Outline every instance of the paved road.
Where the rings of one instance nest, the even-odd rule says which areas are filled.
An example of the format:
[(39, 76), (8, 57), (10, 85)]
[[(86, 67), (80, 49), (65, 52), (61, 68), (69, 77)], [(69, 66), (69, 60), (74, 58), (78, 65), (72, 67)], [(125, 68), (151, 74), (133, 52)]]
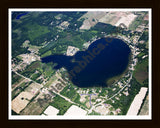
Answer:
[(32, 81), (37, 84), (41, 86), (44, 86), (31, 79), (24, 76), (13, 70), (12, 69), (13, 72), (22, 77), (30, 81)]
[[(66, 100), (69, 102), (73, 104), (76, 104), (78, 106), (80, 105), (72, 101), (68, 98), (54, 91), (54, 93), (65, 99)], [(37, 82), (20, 74), (18, 72), (11, 70), (18, 75), (22, 77), (29, 80), (29, 81), (33, 81), (35, 83), (43, 87), (43, 85), (38, 83)], [(85, 108), (86, 111), (89, 111), (87, 108)], [(81, 105), (80, 106), (81, 106)], [(84, 108), (84, 107), (83, 107)]]
[(117, 95), (126, 87), (127, 87), (130, 82), (130, 81), (132, 78), (132, 73), (130, 79), (129, 77), (129, 82), (121, 89), (115, 94), (111, 97), (108, 99), (106, 100), (109, 100), (116, 96)]

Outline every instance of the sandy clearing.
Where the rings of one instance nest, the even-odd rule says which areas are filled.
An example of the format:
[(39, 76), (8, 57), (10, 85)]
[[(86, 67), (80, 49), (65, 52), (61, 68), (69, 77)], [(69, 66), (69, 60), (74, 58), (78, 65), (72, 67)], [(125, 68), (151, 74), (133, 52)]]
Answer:
[(85, 96), (86, 98), (86, 95), (80, 95), (81, 97), (80, 98), (80, 102), (84, 103), (86, 100)]
[(143, 100), (145, 96), (148, 89), (149, 88), (143, 87), (141, 87), (139, 94), (136, 95), (127, 113), (127, 115), (137, 115), (142, 103), (143, 103)]
[(128, 15), (121, 18), (120, 17), (120, 21), (119, 19), (118, 21), (115, 25), (115, 26), (119, 26), (121, 23), (125, 24), (128, 29), (129, 26), (134, 20), (137, 16), (133, 14), (130, 14)]
[(59, 110), (55, 108), (52, 106), (48, 106), (46, 110), (45, 109), (44, 113), (49, 116), (57, 115), (59, 111)]
[(44, 86), (34, 83), (30, 84), (25, 90), (25, 91), (20, 93), (16, 98), (12, 100), (12, 108), (16, 113), (20, 113), (20, 111), (26, 107), (29, 102), (29, 100), (31, 100), (40, 89), (40, 88)]
[(109, 113), (109, 111), (110, 111), (108, 107), (106, 107), (103, 105), (97, 107), (93, 110), (96, 112), (100, 113), (101, 115), (105, 115)]
[(34, 95), (28, 92), (21, 92), (16, 98), (12, 100), (12, 105), (11, 103), (12, 111), (13, 109), (16, 113), (20, 113), (20, 111), (26, 107), (29, 102), (28, 100), (31, 100)]
[(74, 47), (72, 46), (68, 46), (67, 50), (67, 54), (66, 52), (67, 56), (71, 56), (75, 55), (76, 52), (79, 51), (79, 48)]
[(80, 29), (89, 29), (93, 26), (97, 24), (99, 20), (100, 19), (106, 15), (106, 12), (102, 11), (97, 11), (93, 12), (88, 12), (79, 19), (85, 18), (85, 19), (82, 26), (81, 25)]
[(99, 22), (100, 22), (113, 25), (116, 26), (118, 26), (122, 23), (126, 25), (126, 27), (130, 27), (129, 26), (134, 20), (137, 16), (135, 15), (131, 12), (117, 12), (111, 11), (107, 13), (105, 13), (107, 14), (100, 19), (99, 18)]
[(85, 116), (87, 113), (88, 112), (84, 110), (77, 106), (73, 105), (67, 110), (67, 112), (63, 115), (66, 116)]

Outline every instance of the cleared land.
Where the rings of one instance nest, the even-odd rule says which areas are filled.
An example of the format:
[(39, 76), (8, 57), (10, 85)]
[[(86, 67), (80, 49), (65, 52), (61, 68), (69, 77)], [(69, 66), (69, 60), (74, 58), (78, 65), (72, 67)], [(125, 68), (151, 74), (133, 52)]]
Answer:
[(27, 105), (33, 97), (37, 94), (39, 90), (42, 86), (38, 84), (34, 83), (32, 83), (32, 84), (28, 86), (25, 90), (26, 91), (21, 92), (16, 98), (12, 100), (12, 111), (13, 109), (16, 113), (20, 113)]
[(133, 74), (137, 80), (138, 82), (142, 84), (144, 80), (148, 78), (148, 58), (145, 58), (142, 62), (136, 65), (135, 72)]
[(96, 12), (88, 12), (79, 19), (85, 18), (83, 19), (85, 19), (81, 27), (79, 28), (82, 29), (89, 29), (93, 26), (97, 24), (100, 18), (104, 17), (106, 14), (106, 12), (94, 11)]
[(59, 111), (59, 110), (51, 106), (47, 106), (49, 107), (43, 112), (47, 115), (50, 116), (57, 115)]
[(149, 95), (148, 95), (144, 102), (144, 103), (139, 114), (140, 115), (149, 115)]
[(12, 111), (13, 109), (16, 113), (20, 113), (20, 111), (26, 107), (29, 102), (29, 100), (31, 100), (34, 95), (28, 92), (23, 92), (19, 94), (12, 102)]
[(127, 113), (127, 115), (137, 115), (142, 103), (148, 89), (144, 87), (142, 87), (139, 93), (139, 94), (136, 95)]
[(129, 26), (134, 20), (137, 16), (135, 15), (131, 12), (116, 12), (112, 11), (108, 13), (98, 21), (100, 22), (110, 24), (115, 25), (113, 26), (118, 26), (122, 23), (126, 25), (127, 29)]
[(86, 111), (78, 107), (79, 106), (72, 105), (67, 111), (64, 115), (65, 116), (84, 116), (88, 113)]

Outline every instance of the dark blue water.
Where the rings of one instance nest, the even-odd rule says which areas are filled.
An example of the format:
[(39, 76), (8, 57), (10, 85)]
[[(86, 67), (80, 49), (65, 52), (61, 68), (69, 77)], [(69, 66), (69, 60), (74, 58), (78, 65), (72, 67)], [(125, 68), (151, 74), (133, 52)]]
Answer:
[(43, 63), (45, 63), (52, 62), (58, 64), (52, 68), (57, 69), (61, 69), (59, 68), (63, 67), (67, 70), (71, 80), (73, 84), (77, 85), (79, 87), (87, 87), (100, 86), (105, 87), (107, 86), (106, 81), (111, 78), (115, 76), (119, 75), (123, 73), (127, 67), (129, 60), (130, 49), (128, 45), (126, 43), (119, 39), (114, 38), (110, 38), (104, 39), (106, 38), (102, 38), (92, 43), (86, 51), (81, 51), (77, 52), (74, 56), (58, 55), (53, 55), (45, 57), (41, 59)]
[(25, 12), (27, 13), (20, 14), (15, 18), (18, 19), (19, 19), (23, 16), (28, 14), (30, 12)]

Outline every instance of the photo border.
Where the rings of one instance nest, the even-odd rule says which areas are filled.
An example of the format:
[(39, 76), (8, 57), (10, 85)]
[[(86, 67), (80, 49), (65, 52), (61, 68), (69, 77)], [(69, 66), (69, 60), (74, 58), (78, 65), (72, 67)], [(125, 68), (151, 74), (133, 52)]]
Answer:
[[(152, 118), (152, 113), (151, 109), (152, 95), (151, 76), (152, 78), (151, 69), (151, 65), (152, 57), (151, 53), (152, 45), (151, 35), (152, 25), (151, 21), (152, 13), (152, 9), (150, 8), (138, 8), (130, 9), (132, 8), (122, 9), (118, 8), (114, 9), (113, 8), (107, 9), (100, 9), (96, 8), (88, 9), (90, 8), (81, 9), (77, 8), (73, 9), (69, 8), (61, 9), (60, 8), (54, 9), (48, 9), (44, 8), (32, 9), (27, 8), (20, 9), (14, 8), (10, 8), (9, 11), (9, 48), (9, 68), (9, 73), (8, 71), (9, 77), (9, 87), (8, 85), (9, 90), (8, 95), (9, 93), (9, 119), (15, 120), (16, 119), (20, 120), (22, 119), (26, 120), (31, 119), (37, 120), (35, 119), (52, 120), (57, 120), (61, 119), (65, 120), (66, 119), (77, 120), (81, 119), (82, 120), (90, 119), (103, 120), (110, 120), (114, 119), (121, 120), (129, 120), (127, 119), (135, 120), (133, 119), (140, 120), (144, 120), (142, 119), (151, 120)], [(25, 115), (11, 115), (11, 50), (12, 52), (11, 47), (11, 14), (13, 11), (16, 12), (22, 11), (43, 12), (50, 12), (54, 11), (59, 12), (64, 11), (64, 12), (83, 11), (124, 11), (122, 12), (129, 11), (148, 11), (149, 15), (149, 75), (149, 88), (148, 86), (149, 94), (149, 115), (141, 116), (143, 115), (136, 116), (120, 115), (116, 115), (110, 116), (112, 115), (100, 116), (62, 116), (44, 116), (38, 115), (34, 116), (29, 115), (23, 116)]]
[[(159, 49), (160, 45), (159, 41), (160, 39), (159, 35), (160, 25), (160, 15), (159, 17), (160, 9), (160, 5), (159, 0), (135, 0), (131, 1), (125, 0), (72, 0), (44, 0), (46, 1), (40, 0), (37, 1), (33, 0), (1, 0), (0, 8), (1, 24), (1, 37), (0, 50), (2, 55), (0, 56), (2, 61), (0, 62), (1, 72), (1, 78), (0, 76), (1, 82), (0, 91), (1, 97), (0, 101), (1, 125), (5, 128), (14, 128), (12, 127), (21, 128), (33, 128), (37, 127), (40, 128), (44, 127), (46, 128), (57, 127), (61, 128), (72, 127), (79, 128), (83, 127), (92, 128), (102, 127), (107, 128), (105, 127), (118, 128), (129, 128), (127, 127), (133, 128), (137, 127), (154, 128), (160, 128), (159, 114), (160, 115), (159, 107), (160, 109), (160, 98), (159, 94), (160, 88), (159, 71), (160, 73), (159, 63), (160, 65), (159, 54), (160, 50)], [(28, 120), (9, 120), (8, 117), (8, 60), (8, 9), (11, 8), (68, 8), (73, 8), (152, 8), (152, 86), (152, 120), (73, 120), (32, 120), (34, 119)]]

